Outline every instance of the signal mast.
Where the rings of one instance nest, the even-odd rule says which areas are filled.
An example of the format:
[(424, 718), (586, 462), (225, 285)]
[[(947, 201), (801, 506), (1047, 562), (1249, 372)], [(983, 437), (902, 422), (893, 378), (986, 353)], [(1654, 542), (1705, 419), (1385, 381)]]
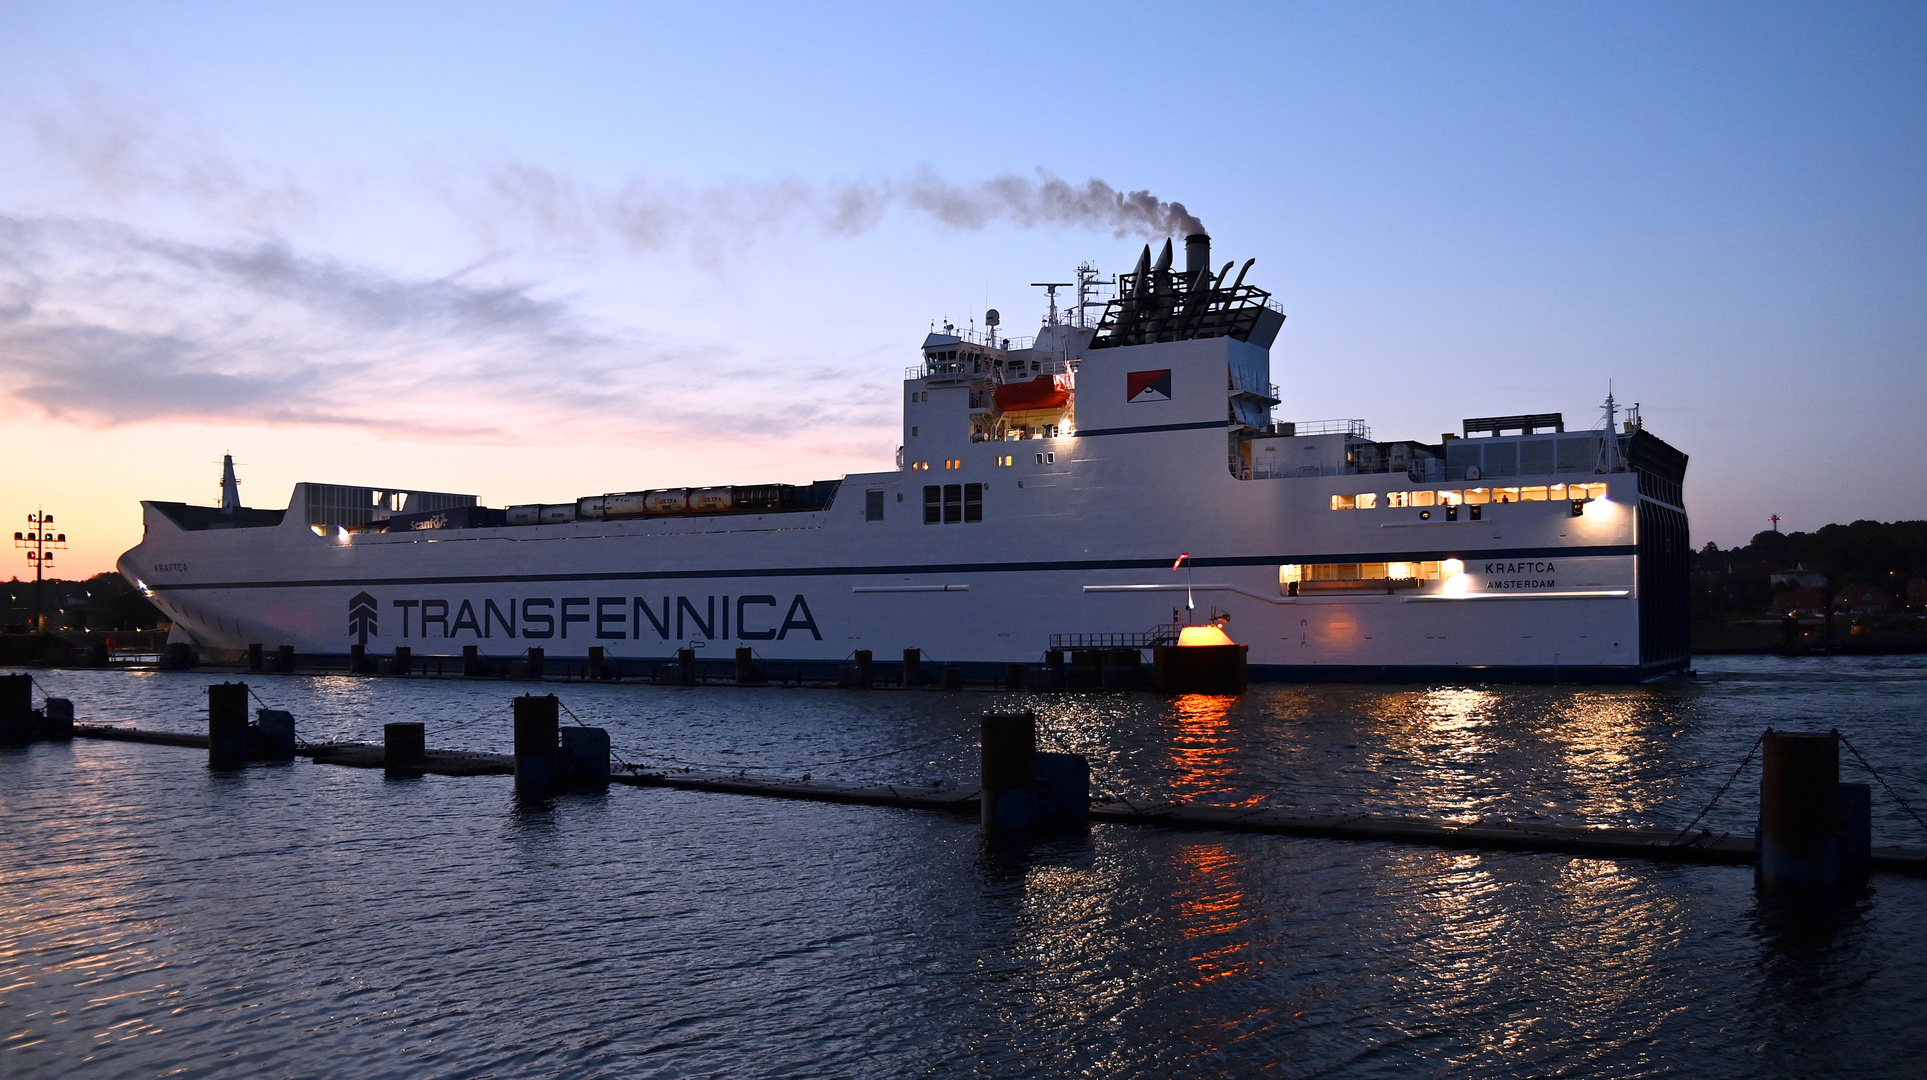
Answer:
[(65, 534), (48, 532), (48, 527), (54, 523), (54, 516), (40, 508), (26, 516), (31, 530), (24, 532), (16, 531), (14, 538), (16, 549), (27, 549), (27, 559), (34, 572), (34, 630), (46, 632), (43, 599), (43, 585), (44, 571), (53, 565), (54, 552), (67, 546)]

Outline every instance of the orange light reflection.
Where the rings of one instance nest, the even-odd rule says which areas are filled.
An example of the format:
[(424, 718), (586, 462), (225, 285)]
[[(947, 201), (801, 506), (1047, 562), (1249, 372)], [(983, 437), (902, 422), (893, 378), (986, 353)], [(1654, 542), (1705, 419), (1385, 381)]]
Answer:
[(1176, 877), (1174, 900), (1179, 932), (1185, 939), (1217, 945), (1192, 955), (1189, 959), (1196, 972), (1195, 985), (1202, 985), (1236, 975), (1252, 974), (1255, 964), (1247, 957), (1251, 947), (1250, 936), (1241, 929), (1253, 921), (1239, 877), (1244, 857), (1222, 844), (1196, 844), (1179, 847), (1174, 854)]

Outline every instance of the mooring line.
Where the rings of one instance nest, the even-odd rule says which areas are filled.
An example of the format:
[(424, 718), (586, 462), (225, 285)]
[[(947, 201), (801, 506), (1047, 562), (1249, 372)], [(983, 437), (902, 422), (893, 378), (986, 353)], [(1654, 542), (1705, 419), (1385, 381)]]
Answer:
[(1754, 753), (1763, 744), (1764, 732), (1748, 751), (1727, 781), (1721, 785), (1712, 798), (1692, 820), (1669, 842), (1669, 846), (1676, 846), (1714, 806), (1746, 767)]
[(785, 772), (880, 759), (931, 747), (969, 737), (969, 732), (954, 735), (875, 754), (833, 760), (803, 763), (769, 764), (711, 763), (687, 760), (664, 754), (644, 754), (639, 756), (680, 766), (743, 772), (752, 770)]
[(1848, 739), (1844, 734), (1838, 732), (1842, 744), (1846, 745), (1863, 767), (1880, 783), (1883, 788), (1923, 829), (1927, 831), (1927, 824), (1905, 799), (1903, 799)]

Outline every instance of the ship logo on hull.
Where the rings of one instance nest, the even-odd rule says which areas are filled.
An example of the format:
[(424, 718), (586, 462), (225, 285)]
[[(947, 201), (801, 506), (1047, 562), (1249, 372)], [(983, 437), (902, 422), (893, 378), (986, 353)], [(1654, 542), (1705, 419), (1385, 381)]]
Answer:
[(364, 591), (354, 596), (349, 602), (348, 632), (357, 638), (357, 643), (365, 646), (370, 635), (377, 634), (377, 620), (378, 602), (373, 596)]
[[(805, 634), (817, 642), (824, 638), (804, 595), (794, 593), (786, 606), (777, 594), (752, 595), (600, 596), (503, 598), (417, 597), (391, 599), (391, 637), (402, 639), (457, 639), (465, 632), (478, 641), (497, 637), (530, 639), (671, 640), (782, 640)], [(350, 600), (349, 636), (359, 635), (364, 646), (368, 635), (376, 633), (376, 599), (364, 592)]]
[(1127, 376), (1127, 401), (1131, 403), (1171, 400), (1171, 368), (1145, 371), (1129, 372)]

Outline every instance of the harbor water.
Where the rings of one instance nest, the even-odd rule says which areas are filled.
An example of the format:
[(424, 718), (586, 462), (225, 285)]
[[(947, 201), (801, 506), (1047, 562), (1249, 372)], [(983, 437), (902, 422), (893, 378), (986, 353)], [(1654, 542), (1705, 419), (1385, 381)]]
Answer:
[[(80, 739), (0, 752), (0, 1075), (9, 1077), (1406, 1076), (1916, 1076), (1927, 1057), (1927, 880), (1880, 874), (1843, 910), (1807, 920), (1761, 905), (1751, 870), (1111, 826), (1025, 844), (990, 844), (972, 820), (945, 814), (628, 787), (534, 804), (517, 802), (508, 777), (402, 779), (305, 761), (213, 773), (201, 751)], [(1927, 657), (1701, 659), (1698, 677), (1645, 687), (1257, 687), (1241, 698), (550, 683), (572, 717), (609, 730), (617, 757), (633, 763), (917, 786), (974, 784), (979, 714), (1033, 708), (1047, 748), (1089, 755), (1095, 791), (1114, 798), (1682, 828), (1715, 796), (1764, 729), (1840, 730), (1915, 808), (1927, 808)], [(425, 721), (429, 746), (507, 752), (515, 682), (257, 675), (244, 676), (267, 705), (294, 713), (303, 739), (380, 739), (384, 722)], [(35, 671), (46, 691), (75, 700), (79, 722), (204, 731), (209, 672)], [(1696, 828), (1750, 835), (1757, 803), (1758, 755)], [(1874, 843), (1927, 845), (1927, 832), (1875, 784)], [(1843, 781), (1870, 781), (1843, 749)]]

